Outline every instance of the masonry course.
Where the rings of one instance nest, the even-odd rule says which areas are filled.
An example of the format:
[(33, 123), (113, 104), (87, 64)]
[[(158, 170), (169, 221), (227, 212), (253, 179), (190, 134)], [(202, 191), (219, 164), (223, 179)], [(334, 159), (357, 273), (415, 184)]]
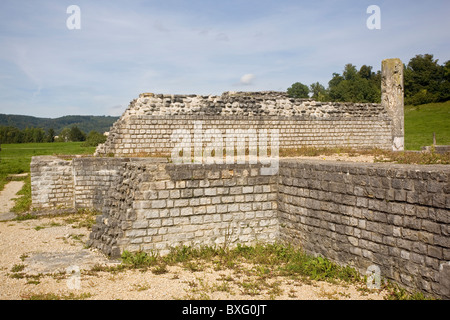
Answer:
[[(382, 276), (392, 280), (411, 290), (420, 290), (438, 297), (449, 298), (450, 224), (450, 167), (443, 165), (412, 165), (353, 163), (287, 159), (280, 159), (278, 174), (271, 176), (260, 175), (262, 164), (172, 164), (167, 159), (149, 158), (75, 158), (70, 161), (59, 161), (52, 157), (45, 156), (32, 158), (33, 206), (37, 209), (56, 208), (69, 204), (78, 208), (95, 208), (101, 212), (92, 230), (88, 244), (112, 256), (118, 256), (125, 250), (167, 253), (174, 246), (233, 246), (237, 244), (273, 243), (279, 241), (290, 243), (301, 247), (310, 254), (324, 256), (338, 263), (355, 267), (362, 273), (371, 265), (380, 266)], [(102, 189), (97, 182), (104, 180), (108, 186)], [(104, 167), (110, 168), (106, 178)], [(83, 179), (87, 173), (91, 179)], [(55, 199), (47, 203), (44, 199)]]
[(241, 92), (233, 93), (227, 92), (219, 96), (142, 94), (138, 98), (133, 100), (122, 116), (112, 127), (106, 142), (97, 148), (96, 155), (106, 155), (113, 154), (122, 156), (169, 155), (176, 144), (171, 138), (172, 132), (177, 129), (193, 130), (196, 122), (200, 122), (205, 130), (213, 128), (225, 134), (226, 130), (263, 130), (278, 129), (280, 134), (280, 148), (289, 149), (301, 146), (330, 147), (380, 148), (385, 149), (392, 148), (392, 134), (391, 119), (385, 107), (379, 104), (374, 104), (327, 102), (318, 102), (307, 99), (293, 99), (281, 92)]

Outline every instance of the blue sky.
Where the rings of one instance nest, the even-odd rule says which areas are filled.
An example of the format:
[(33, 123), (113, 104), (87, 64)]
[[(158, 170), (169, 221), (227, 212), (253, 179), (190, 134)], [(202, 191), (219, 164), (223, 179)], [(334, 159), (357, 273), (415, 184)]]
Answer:
[[(378, 1), (335, 0), (315, 1), (283, 0), (183, 1), (175, 0), (155, 1), (57, 0), (50, 1), (0, 0), (0, 113), (28, 115), (53, 118), (65, 115), (121, 115), (131, 100), (143, 92), (183, 94), (220, 94), (225, 91), (248, 91), (271, 90), (284, 91), (296, 81), (309, 85), (317, 80), (326, 87), (334, 72), (341, 73), (346, 63), (370, 65), (379, 71), (383, 58), (400, 58), (406, 63), (417, 54), (431, 53), (441, 64), (450, 59), (450, 0), (412, 1), (400, 0)], [(370, 5), (378, 5), (381, 10), (381, 30), (369, 30), (365, 24), (370, 15), (366, 11)], [(81, 30), (68, 30), (66, 22), (70, 15), (66, 11), (70, 5), (78, 5), (81, 11)]]

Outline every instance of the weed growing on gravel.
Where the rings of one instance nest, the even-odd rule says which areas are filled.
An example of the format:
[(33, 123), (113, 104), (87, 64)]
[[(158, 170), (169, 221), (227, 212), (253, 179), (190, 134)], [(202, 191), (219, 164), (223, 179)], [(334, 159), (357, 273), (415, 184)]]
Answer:
[(151, 287), (150, 285), (145, 283), (146, 284), (137, 284), (133, 285), (134, 289), (134, 290), (139, 291), (145, 291), (150, 289)]
[(12, 274), (8, 274), (9, 277), (13, 279), (22, 279), (26, 276), (25, 275), (22, 271), (24, 270), (26, 266), (23, 264), (15, 264), (11, 269)]
[(19, 213), (29, 212), (31, 205), (31, 178), (29, 173), (24, 180), (24, 184), (22, 188), (22, 189), (16, 194), (21, 197), (15, 199), (15, 204), (11, 210), (12, 212)]
[(144, 268), (145, 269), (149, 267), (154, 266), (157, 264), (158, 260), (158, 256), (154, 254), (150, 254), (150, 255), (142, 251), (134, 253), (130, 253), (129, 251), (124, 251), (122, 255), (122, 263), (126, 266), (127, 266), (133, 269), (140, 269)]
[(30, 256), (27, 254), (22, 254), (20, 257), (21, 261), (23, 261)]
[[(23, 264), (15, 264), (11, 269), (12, 274), (8, 274), (9, 277), (13, 279), (25, 279), (27, 280), (27, 284), (32, 284), (36, 285), (40, 283), (40, 279), (42, 276), (42, 274), (34, 275), (29, 275), (22, 272), (25, 268), (26, 266)], [(20, 257), (22, 261), (24, 261), (27, 255), (23, 255)]]
[(211, 289), (214, 291), (226, 292), (230, 294), (233, 294), (232, 285), (231, 287), (230, 281), (224, 280), (222, 280), (221, 284), (217, 284)]
[[(223, 276), (218, 280), (222, 283), (207, 288), (202, 281), (189, 284), (192, 291), (189, 298), (210, 299), (209, 293), (214, 291), (233, 292), (233, 289), (238, 289), (244, 294), (252, 296), (266, 293), (272, 300), (283, 293), (279, 277), (291, 278), (295, 281), (300, 280), (305, 284), (311, 284), (312, 280), (344, 285), (349, 284), (355, 284), (364, 289), (365, 279), (356, 270), (348, 266), (340, 266), (323, 257), (314, 257), (291, 245), (275, 244), (261, 244), (253, 246), (238, 245), (234, 248), (219, 248), (207, 246), (195, 248), (186, 246), (174, 248), (165, 256), (153, 253), (140, 252), (132, 253), (125, 251), (122, 256), (122, 264), (114, 269), (140, 269), (144, 271), (149, 269), (155, 274), (168, 273), (167, 266), (172, 265), (180, 265), (192, 272), (201, 271), (211, 266), (215, 271), (226, 270), (233, 270), (232, 275)], [(429, 299), (420, 293), (410, 294), (396, 286), (385, 283), (383, 288), (389, 291), (388, 299), (399, 300), (418, 300)], [(328, 298), (338, 298), (343, 293), (337, 292)], [(293, 292), (289, 292), (289, 296), (295, 295)]]
[(168, 265), (181, 264), (188, 270), (194, 272), (204, 270), (207, 263), (214, 265), (215, 270), (228, 269), (238, 269), (244, 263), (254, 266), (244, 272), (250, 276), (254, 275), (262, 279), (274, 276), (290, 276), (295, 275), (306, 276), (314, 280), (323, 280), (327, 281), (340, 280), (348, 282), (356, 282), (362, 280), (357, 271), (349, 267), (342, 267), (322, 257), (313, 257), (294, 247), (277, 244), (272, 244), (249, 246), (238, 245), (233, 249), (225, 249), (205, 246), (198, 248), (184, 246), (171, 249), (170, 253), (162, 257), (154, 253), (139, 252), (133, 253), (126, 251), (122, 254), (122, 264), (129, 268), (140, 269), (145, 269), (156, 266), (160, 267)]
[(418, 292), (408, 293), (405, 289), (401, 288), (398, 285), (392, 284), (389, 285), (390, 290), (389, 294), (386, 299), (389, 300), (436, 300), (436, 299), (425, 296), (422, 292)]
[(11, 272), (12, 272), (16, 273), (24, 270), (25, 269), (25, 265), (23, 264), (16, 264), (11, 268)]
[(93, 295), (89, 293), (76, 294), (72, 293), (59, 295), (54, 293), (41, 293), (43, 294), (27, 295), (22, 297), (26, 300), (82, 300), (90, 298)]
[(94, 224), (95, 224), (97, 215), (98, 215), (102, 214), (96, 210), (92, 209), (79, 209), (76, 215), (71, 215), (69, 218), (65, 219), (65, 223), (70, 224), (72, 224), (73, 229), (74, 228), (84, 228), (91, 229)]
[(417, 164), (421, 165), (438, 164), (450, 164), (450, 153), (440, 154), (433, 152), (406, 152), (408, 151), (400, 152), (386, 151), (374, 157), (374, 162), (391, 162), (401, 164)]
[(25, 213), (27, 214), (18, 214), (16, 218), (13, 220), (18, 221), (23, 221), (28, 220), (37, 219), (37, 216), (33, 214), (29, 213)]

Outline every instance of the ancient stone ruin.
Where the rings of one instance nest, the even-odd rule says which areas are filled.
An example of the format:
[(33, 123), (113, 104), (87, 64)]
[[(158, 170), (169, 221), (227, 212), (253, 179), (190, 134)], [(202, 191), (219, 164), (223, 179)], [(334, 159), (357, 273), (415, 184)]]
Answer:
[[(169, 156), (176, 144), (171, 135), (175, 129), (193, 130), (196, 122), (201, 122), (203, 132), (209, 129), (227, 130), (264, 130), (279, 129), (279, 148), (347, 146), (356, 148), (375, 147), (399, 150), (403, 148), (403, 116), (401, 60), (383, 62), (383, 104), (329, 103), (287, 98), (283, 93), (266, 92), (252, 93), (226, 93), (220, 96), (193, 96), (142, 94), (132, 103), (113, 127), (105, 144), (98, 146), (95, 157), (78, 157), (68, 160), (48, 156), (32, 158), (31, 169), (33, 208), (45, 211), (64, 208), (94, 208), (100, 212), (90, 236), (89, 245), (111, 256), (119, 256), (125, 250), (167, 253), (171, 247), (208, 245), (227, 246), (284, 241), (301, 247), (310, 254), (321, 255), (341, 264), (353, 266), (364, 274), (369, 267), (378, 266), (382, 277), (393, 280), (408, 289), (419, 290), (438, 297), (450, 299), (450, 206), (449, 187), (450, 167), (441, 165), (404, 165), (380, 163), (373, 164), (291, 159), (279, 159), (277, 170), (270, 174), (262, 174), (265, 164), (261, 162), (229, 163), (174, 163)], [(237, 135), (236, 140), (248, 141), (248, 136)], [(151, 154), (163, 157), (136, 157)]]
[(175, 146), (175, 142), (171, 140), (171, 133), (176, 129), (193, 130), (195, 121), (200, 121), (205, 129), (214, 128), (223, 131), (229, 129), (238, 130), (279, 128), (280, 132), (280, 148), (297, 148), (302, 146), (329, 147), (335, 146), (363, 148), (376, 147), (386, 149), (392, 148), (392, 135), (391, 120), (386, 110), (382, 105), (353, 103), (326, 103), (309, 100), (288, 98), (285, 93), (275, 92), (227, 92), (218, 96), (143, 94), (131, 102), (128, 108), (111, 129), (107, 142), (97, 148), (96, 155), (106, 155), (110, 154), (127, 156), (146, 155), (168, 155)]

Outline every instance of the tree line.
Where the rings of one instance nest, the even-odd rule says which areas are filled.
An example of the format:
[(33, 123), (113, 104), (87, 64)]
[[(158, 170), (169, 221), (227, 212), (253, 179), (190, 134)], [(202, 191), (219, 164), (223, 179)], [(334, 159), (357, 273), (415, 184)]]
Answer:
[[(353, 64), (346, 64), (342, 75), (338, 73), (333, 73), (332, 78), (328, 83), (327, 89), (319, 81), (308, 86), (300, 82), (294, 83), (291, 87), (287, 89), (287, 93), (290, 97), (297, 98), (311, 98), (317, 101), (327, 101), (377, 103), (381, 103), (381, 71), (374, 72), (372, 66), (363, 65), (359, 70)], [(444, 102), (450, 100), (450, 60), (441, 66), (431, 53), (423, 55), (417, 55), (410, 60), (408, 64), (404, 64), (404, 83), (405, 105), (417, 105), (436, 102)]]
[(90, 131), (88, 135), (84, 132), (76, 126), (69, 127), (62, 129), (58, 136), (53, 128), (46, 130), (39, 128), (29, 128), (21, 129), (11, 126), (0, 126), (0, 143), (4, 144), (19, 143), (67, 142), (84, 142), (83, 146), (95, 146), (106, 141), (106, 136), (94, 130)]
[(28, 127), (37, 128), (41, 128), (46, 131), (52, 128), (58, 133), (65, 128), (69, 128), (76, 125), (80, 130), (87, 133), (93, 130), (103, 133), (108, 131), (113, 124), (119, 117), (105, 116), (80, 116), (72, 115), (55, 118), (41, 118), (30, 116), (22, 115), (0, 114), (0, 126), (9, 126), (16, 127), (20, 129), (24, 129)]

